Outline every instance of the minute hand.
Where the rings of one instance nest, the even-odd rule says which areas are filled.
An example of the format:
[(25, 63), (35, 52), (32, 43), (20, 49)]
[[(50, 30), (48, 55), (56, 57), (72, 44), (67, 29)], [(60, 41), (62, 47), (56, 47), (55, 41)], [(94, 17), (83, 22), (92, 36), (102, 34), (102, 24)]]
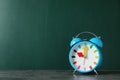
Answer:
[(88, 47), (87, 46), (83, 46), (83, 51), (85, 59), (87, 55)]

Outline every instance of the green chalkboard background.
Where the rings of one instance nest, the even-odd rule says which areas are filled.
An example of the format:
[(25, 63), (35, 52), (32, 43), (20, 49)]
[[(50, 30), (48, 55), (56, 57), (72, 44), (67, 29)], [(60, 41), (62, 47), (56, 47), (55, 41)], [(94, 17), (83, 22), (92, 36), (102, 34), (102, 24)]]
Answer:
[(80, 32), (85, 31), (89, 31), (94, 33), (101, 37), (102, 41), (103, 39), (104, 46), (105, 47), (101, 48), (103, 55), (103, 63), (100, 69), (103, 70), (120, 70), (120, 50), (119, 52), (120, 46), (120, 1), (118, 0), (0, 0), (0, 69), (2, 70), (21, 69), (19, 70), (28, 69), (60, 69), (58, 70), (65, 69), (72, 69), (70, 65), (69, 66), (68, 56), (70, 48), (69, 44), (73, 36), (77, 35)]

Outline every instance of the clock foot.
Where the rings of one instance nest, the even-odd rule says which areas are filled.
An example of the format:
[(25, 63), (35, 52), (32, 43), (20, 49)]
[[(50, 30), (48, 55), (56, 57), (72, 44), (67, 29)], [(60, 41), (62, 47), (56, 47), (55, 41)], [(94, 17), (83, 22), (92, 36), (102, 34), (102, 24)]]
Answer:
[[(98, 74), (98, 73), (95, 69), (94, 71), (97, 76)], [(76, 70), (75, 71), (74, 69), (73, 74), (75, 74)]]
[(97, 76), (98, 74), (98, 73), (95, 69), (94, 71), (96, 74)]
[(75, 71), (74, 69), (73, 74), (75, 74), (76, 70)]

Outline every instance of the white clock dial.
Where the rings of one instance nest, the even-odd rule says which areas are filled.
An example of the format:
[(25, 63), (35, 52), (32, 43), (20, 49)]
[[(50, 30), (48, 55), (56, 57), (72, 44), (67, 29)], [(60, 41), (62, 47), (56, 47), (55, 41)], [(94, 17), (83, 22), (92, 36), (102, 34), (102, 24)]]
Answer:
[(71, 63), (74, 68), (81, 72), (87, 72), (92, 70), (95, 69), (95, 68), (99, 62), (99, 56), (100, 58), (99, 53), (99, 51), (97, 47), (92, 43), (87, 41), (82, 41), (84, 42), (81, 42), (77, 44), (72, 48), (70, 52), (71, 52), (71, 53), (70, 57), (69, 55)]

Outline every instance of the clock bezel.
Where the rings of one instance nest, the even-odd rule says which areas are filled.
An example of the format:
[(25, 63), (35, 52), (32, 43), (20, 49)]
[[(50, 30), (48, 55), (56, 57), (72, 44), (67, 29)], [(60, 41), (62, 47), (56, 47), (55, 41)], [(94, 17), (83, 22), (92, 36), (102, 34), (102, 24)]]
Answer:
[[(72, 46), (72, 47), (69, 53), (69, 61), (70, 65), (74, 68), (73, 69), (81, 73), (85, 73), (92, 72), (94, 70), (98, 69), (100, 66), (102, 62), (102, 54), (98, 47), (93, 43), (89, 41), (83, 41), (79, 42)], [(80, 43), (89, 43), (96, 47), (98, 51), (98, 55), (99, 57), (98, 62), (94, 68), (90, 70), (85, 71), (77, 69), (77, 67), (75, 67), (72, 61), (72, 57), (71, 56), (73, 52), (73, 50), (78, 44), (82, 44)]]

